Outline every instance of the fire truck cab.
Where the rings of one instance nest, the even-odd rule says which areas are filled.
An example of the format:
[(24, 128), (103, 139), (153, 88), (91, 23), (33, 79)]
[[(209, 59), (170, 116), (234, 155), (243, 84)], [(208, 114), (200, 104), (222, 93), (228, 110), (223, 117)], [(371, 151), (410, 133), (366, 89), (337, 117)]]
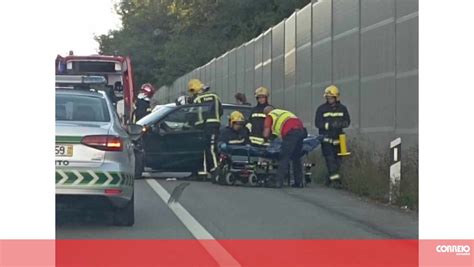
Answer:
[(114, 55), (106, 55), (77, 56), (71, 51), (68, 56), (63, 57), (58, 55), (56, 59), (56, 75), (79, 75), (102, 76), (106, 79), (106, 91), (109, 97), (116, 107), (118, 115), (124, 125), (131, 123), (130, 119), (134, 110), (135, 90), (133, 82), (133, 72), (130, 57)]

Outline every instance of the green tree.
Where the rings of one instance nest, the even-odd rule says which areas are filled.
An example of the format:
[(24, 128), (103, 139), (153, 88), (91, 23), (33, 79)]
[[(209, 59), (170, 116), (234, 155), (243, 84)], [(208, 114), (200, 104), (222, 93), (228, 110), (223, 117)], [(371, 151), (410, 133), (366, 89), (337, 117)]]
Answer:
[(115, 5), (116, 13), (121, 17), (122, 27), (118, 30), (111, 31), (107, 34), (96, 36), (100, 52), (104, 54), (110, 54), (116, 51), (120, 54), (131, 56), (134, 67), (136, 85), (149, 82), (158, 86), (171, 84), (175, 79), (229, 50), (258, 35), (291, 14), (295, 8), (299, 8), (307, 4), (310, 0), (204, 0), (122, 0)]

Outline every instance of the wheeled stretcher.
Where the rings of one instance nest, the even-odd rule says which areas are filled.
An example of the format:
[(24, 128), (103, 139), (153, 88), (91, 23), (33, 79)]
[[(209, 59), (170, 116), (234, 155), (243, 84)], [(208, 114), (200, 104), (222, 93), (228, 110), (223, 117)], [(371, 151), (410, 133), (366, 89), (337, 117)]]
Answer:
[[(270, 143), (269, 147), (260, 147), (249, 145), (235, 145), (219, 144), (219, 166), (214, 178), (217, 183), (225, 185), (237, 185), (239, 184), (253, 186), (263, 186), (275, 175), (278, 168), (278, 161), (281, 149), (281, 139), (276, 139)], [(303, 140), (303, 148), (301, 152), (301, 157), (305, 157), (320, 145), (322, 138), (321, 136), (309, 136)], [(304, 184), (311, 182), (311, 169), (315, 164), (307, 163), (303, 158), (304, 176)], [(290, 183), (290, 176), (288, 173), (288, 186)]]

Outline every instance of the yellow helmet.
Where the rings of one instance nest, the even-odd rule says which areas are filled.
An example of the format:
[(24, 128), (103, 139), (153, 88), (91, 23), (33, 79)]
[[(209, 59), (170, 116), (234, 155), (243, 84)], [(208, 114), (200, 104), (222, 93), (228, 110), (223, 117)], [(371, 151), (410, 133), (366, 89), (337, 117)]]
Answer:
[(204, 87), (204, 84), (198, 79), (191, 79), (188, 83), (188, 91), (193, 94), (196, 94), (202, 91)]
[(241, 112), (237, 111), (235, 111), (231, 113), (229, 117), (229, 121), (231, 126), (236, 122), (244, 122), (245, 120), (244, 116)]
[(335, 97), (337, 101), (340, 97), (339, 89), (335, 85), (331, 85), (326, 88), (324, 93), (324, 97)]
[(262, 95), (268, 97), (269, 95), (269, 90), (267, 88), (263, 87), (260, 87), (256, 89), (255, 92), (255, 96), (257, 97)]

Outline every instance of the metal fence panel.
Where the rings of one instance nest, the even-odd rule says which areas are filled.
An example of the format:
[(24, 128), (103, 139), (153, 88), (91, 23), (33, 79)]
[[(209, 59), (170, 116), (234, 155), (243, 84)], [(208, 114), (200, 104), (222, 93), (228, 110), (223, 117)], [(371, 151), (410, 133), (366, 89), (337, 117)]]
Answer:
[(222, 61), (222, 71), (223, 75), (222, 82), (222, 101), (226, 103), (233, 102), (230, 98), (229, 89), (229, 53), (227, 53), (223, 56)]
[(361, 104), (361, 129), (364, 133), (368, 134), (375, 144), (382, 145), (390, 141), (394, 132), (395, 122), (396, 95), (395, 86), (395, 22), (394, 24), (395, 6), (393, 0), (374, 1), (368, 0), (361, 0), (361, 7)]
[(288, 110), (296, 110), (296, 99), (295, 95), (296, 79), (295, 75), (296, 65), (296, 55), (295, 51), (296, 39), (296, 13), (293, 13), (285, 22), (285, 79), (284, 102), (284, 108)]
[(266, 32), (265, 32), (263, 37), (262, 52), (263, 69), (262, 74), (262, 86), (263, 86), (270, 89), (272, 88), (271, 80), (271, 76), (272, 46), (272, 31), (271, 29)]
[(176, 100), (176, 93), (179, 87), (182, 80), (182, 77), (180, 78), (173, 83), (172, 89), (169, 95), (168, 102), (172, 102), (175, 98)]
[(245, 84), (245, 46), (243, 45), (236, 49), (236, 92), (244, 92)]
[(199, 78), (202, 82), (205, 78), (205, 75), (204, 66), (202, 66), (198, 68), (199, 72), (198, 70), (199, 76)]
[(208, 61), (204, 67), (204, 77), (203, 82), (207, 84), (209, 84), (210, 80), (210, 65)]
[(333, 82), (340, 87), (343, 103), (348, 107), (352, 118), (351, 131), (358, 131), (370, 139), (372, 143), (386, 145), (394, 136), (402, 136), (406, 145), (417, 145), (418, 138), (418, 0), (321, 0), (310, 4), (258, 37), (197, 69), (179, 78), (170, 86), (162, 89), (158, 96), (159, 100), (172, 101), (187, 85), (189, 78), (200, 78), (220, 94), (224, 102), (234, 102), (233, 95), (237, 92), (244, 92), (250, 102), (255, 103), (253, 93), (256, 87), (262, 85), (271, 88), (270, 101), (273, 105), (295, 111), (303, 120), (310, 132), (316, 131), (312, 126), (315, 108), (325, 100), (322, 96), (325, 87)]
[(311, 81), (312, 83), (311, 74), (312, 76), (311, 69), (311, 21), (312, 9), (311, 5), (308, 5), (298, 12), (296, 16), (296, 72), (296, 104), (294, 112), (301, 118), (308, 129), (311, 128), (312, 117), (314, 117), (311, 96)]
[(216, 59), (214, 58), (215, 59), (211, 60), (209, 68), (210, 68), (210, 76), (208, 84), (211, 88), (211, 89), (215, 91), (216, 87)]
[[(252, 40), (245, 44), (245, 85), (242, 92), (249, 96), (255, 89), (254, 86), (255, 64), (254, 59), (255, 61), (255, 44), (254, 40)], [(249, 99), (251, 104), (255, 104), (256, 101), (253, 99)]]
[(359, 0), (333, 0), (333, 44), (332, 48), (333, 58), (333, 83), (339, 87), (341, 93), (342, 101), (351, 112), (351, 124), (349, 132), (353, 129), (358, 129), (360, 124), (359, 112), (360, 106), (360, 84), (359, 53), (360, 49), (359, 42), (360, 29), (359, 24), (360, 19), (359, 4)]
[(284, 107), (285, 70), (285, 60), (284, 56), (285, 50), (284, 51), (285, 43), (285, 31), (284, 22), (282, 22), (273, 27), (272, 32), (272, 67), (271, 71), (272, 75), (272, 86), (270, 95), (270, 99), (272, 104), (277, 107)]
[(229, 102), (234, 102), (233, 98), (236, 92), (237, 80), (237, 72), (236, 66), (237, 68), (236, 55), (236, 50), (234, 49), (229, 52), (228, 57), (228, 84)]
[(396, 134), (404, 139), (404, 142), (413, 145), (418, 143), (418, 85), (418, 1), (410, 0), (397, 1), (396, 20), (396, 93), (397, 97), (396, 118)]
[(319, 106), (324, 100), (323, 96), (324, 88), (332, 83), (332, 0), (323, 0), (313, 4), (312, 37), (313, 42), (312, 47), (312, 106), (315, 107)]
[(223, 60), (222, 56), (216, 59), (216, 80), (215, 87), (211, 87), (212, 91), (216, 93), (220, 96), (222, 97), (223, 95)]
[(259, 87), (262, 86), (263, 72), (263, 35), (261, 35), (255, 39), (255, 63), (254, 61), (255, 67), (255, 78), (254, 89)]

